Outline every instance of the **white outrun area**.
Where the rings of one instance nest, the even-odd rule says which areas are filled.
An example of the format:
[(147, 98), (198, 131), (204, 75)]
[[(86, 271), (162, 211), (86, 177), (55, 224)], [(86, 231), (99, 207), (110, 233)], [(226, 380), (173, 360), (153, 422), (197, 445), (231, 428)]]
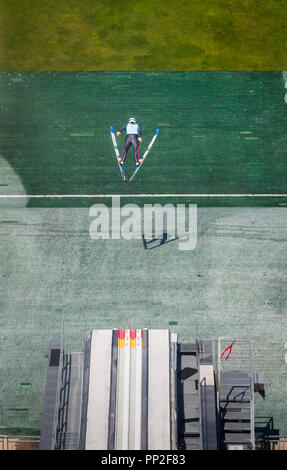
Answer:
[(90, 376), (89, 385), (88, 407), (87, 418), (86, 443), (86, 450), (101, 449), (107, 449), (108, 435), (109, 410), (110, 392), (111, 351), (112, 339), (112, 330), (93, 330), (91, 348)]
[(24, 197), (26, 193), (25, 189), (22, 183), (21, 179), (17, 173), (13, 168), (7, 161), (7, 160), (0, 155), (0, 195), (3, 196), (19, 195), (23, 197), (18, 198), (4, 197), (0, 197), (0, 207), (24, 207), (28, 204), (29, 197)]
[(171, 433), (170, 422), (170, 370), (169, 357), (170, 353), (169, 346), (169, 330), (149, 330), (149, 356), (149, 382), (148, 387), (149, 391), (148, 410), (148, 450), (170, 450), (170, 437)]

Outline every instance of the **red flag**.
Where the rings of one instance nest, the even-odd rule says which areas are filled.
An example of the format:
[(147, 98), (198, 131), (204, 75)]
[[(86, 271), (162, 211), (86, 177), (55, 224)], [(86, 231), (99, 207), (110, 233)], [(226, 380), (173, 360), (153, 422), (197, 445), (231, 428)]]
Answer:
[(233, 345), (235, 342), (235, 338), (234, 341), (230, 344), (231, 345), (227, 347), (221, 355), (221, 357), (223, 357), (225, 353), (229, 350), (229, 353), (227, 355), (225, 359), (227, 360), (229, 357), (231, 353)]

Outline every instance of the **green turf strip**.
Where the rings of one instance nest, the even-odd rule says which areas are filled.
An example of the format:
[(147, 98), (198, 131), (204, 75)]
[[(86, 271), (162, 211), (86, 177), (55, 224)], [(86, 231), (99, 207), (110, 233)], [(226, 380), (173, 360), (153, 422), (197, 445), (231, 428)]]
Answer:
[[(9, 185), (0, 188), (1, 194), (51, 195), (156, 194), (194, 194), (192, 202), (207, 205), (276, 205), (287, 202), (285, 198), (255, 198), (243, 196), (250, 194), (286, 194), (287, 165), (286, 160), (286, 144), (287, 106), (285, 102), (284, 74), (275, 72), (166, 72), (160, 73), (124, 72), (44, 73), (4, 73), (0, 75), (0, 114), (2, 125), (0, 135), (1, 174), (0, 183)], [(122, 183), (109, 131), (111, 123), (117, 130), (131, 115), (135, 115), (142, 127), (143, 142), (140, 147), (140, 153), (144, 152), (156, 128), (160, 129), (158, 137), (137, 176), (131, 184)], [(90, 205), (92, 201), (30, 199), (29, 205)], [(129, 176), (135, 167), (131, 150), (124, 165)], [(223, 198), (198, 198), (200, 194), (224, 194)], [(125, 136), (120, 136), (117, 141), (121, 152)], [(228, 198), (229, 194), (242, 194), (241, 198)]]

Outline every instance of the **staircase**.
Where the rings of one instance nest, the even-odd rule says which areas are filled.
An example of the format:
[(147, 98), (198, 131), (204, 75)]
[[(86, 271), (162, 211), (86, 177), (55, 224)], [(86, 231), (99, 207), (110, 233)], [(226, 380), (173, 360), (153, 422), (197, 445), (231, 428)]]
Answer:
[[(219, 366), (218, 373), (218, 406), (220, 422), (220, 448), (225, 449), (254, 449), (254, 382), (253, 363), (251, 345), (248, 340), (236, 340), (237, 343), (242, 343), (237, 348), (245, 350), (244, 354), (236, 352), (236, 347), (227, 361), (218, 354), (218, 362)], [(222, 351), (221, 344), (227, 344), (230, 338), (220, 338), (218, 352)], [(236, 369), (233, 365), (236, 364)]]
[(178, 363), (178, 417), (178, 448), (188, 450), (198, 450), (202, 449), (201, 434), (200, 392), (199, 387), (199, 374), (198, 351), (198, 344), (179, 344)]
[(78, 448), (80, 428), (82, 389), (83, 363), (83, 353), (64, 353), (64, 324), (62, 320), (62, 328), (60, 340), (49, 342), (49, 354), (45, 396), (45, 404), (44, 408), (42, 429), (39, 448), (41, 450), (74, 450)]
[(223, 446), (228, 448), (229, 445), (239, 445), (248, 446), (251, 442), (251, 407), (250, 384), (249, 373), (235, 370), (236, 371), (230, 371), (221, 373), (220, 390), (220, 404), (221, 442)]
[(57, 445), (56, 449), (65, 450), (76, 450), (78, 446), (80, 430), (81, 414), (82, 385), (83, 365), (83, 353), (64, 353), (63, 362), (61, 388), (60, 399), (58, 413), (57, 438)]

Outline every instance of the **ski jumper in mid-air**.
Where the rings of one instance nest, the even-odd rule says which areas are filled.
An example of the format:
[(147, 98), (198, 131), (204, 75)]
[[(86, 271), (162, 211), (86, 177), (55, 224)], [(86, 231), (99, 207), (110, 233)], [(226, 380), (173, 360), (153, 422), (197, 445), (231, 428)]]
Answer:
[(139, 159), (139, 142), (142, 142), (140, 125), (137, 123), (135, 118), (130, 118), (128, 123), (122, 126), (116, 134), (118, 137), (126, 129), (126, 136), (122, 155), (119, 159), (120, 164), (122, 165), (126, 158), (128, 150), (132, 145), (134, 153), (134, 157), (137, 167), (142, 163), (142, 159)]

